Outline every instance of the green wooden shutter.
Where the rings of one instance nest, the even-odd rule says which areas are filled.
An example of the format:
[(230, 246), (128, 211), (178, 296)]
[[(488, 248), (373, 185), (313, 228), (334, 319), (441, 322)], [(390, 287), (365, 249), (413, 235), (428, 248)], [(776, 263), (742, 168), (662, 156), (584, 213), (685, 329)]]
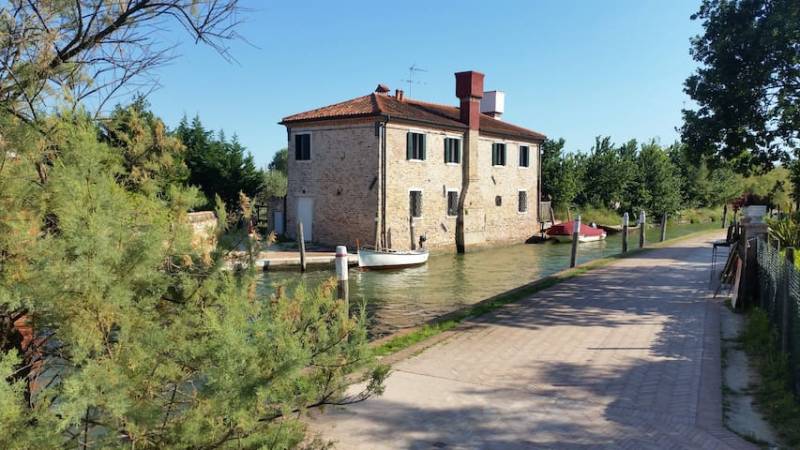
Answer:
[(413, 135), (411, 132), (407, 132), (407, 160), (411, 160), (413, 157)]
[(425, 160), (426, 158), (426, 139), (427, 135), (426, 134), (422, 134), (420, 154), (421, 156), (420, 160)]

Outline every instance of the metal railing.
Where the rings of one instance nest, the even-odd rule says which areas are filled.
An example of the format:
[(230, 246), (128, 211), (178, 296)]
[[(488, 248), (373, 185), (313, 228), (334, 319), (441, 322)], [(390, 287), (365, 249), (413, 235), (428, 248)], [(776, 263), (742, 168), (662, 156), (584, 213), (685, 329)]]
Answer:
[(762, 238), (757, 242), (757, 259), (759, 286), (759, 304), (766, 312), (772, 325), (778, 334), (780, 349), (788, 355), (789, 366), (793, 380), (792, 384), (796, 395), (800, 395), (800, 275), (794, 261), (794, 249), (786, 249), (782, 253), (776, 244)]

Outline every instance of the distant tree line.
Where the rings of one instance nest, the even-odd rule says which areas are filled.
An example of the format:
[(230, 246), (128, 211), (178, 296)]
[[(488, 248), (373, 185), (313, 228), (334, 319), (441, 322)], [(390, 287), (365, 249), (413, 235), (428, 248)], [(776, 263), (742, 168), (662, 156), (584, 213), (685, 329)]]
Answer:
[[(614, 144), (610, 137), (598, 137), (588, 153), (566, 152), (564, 139), (546, 141), (542, 147), (542, 187), (544, 196), (551, 199), (556, 209), (580, 208), (584, 207), (603, 208), (634, 214), (642, 210), (659, 218), (664, 213), (670, 214), (683, 209), (718, 206), (727, 203), (742, 193), (744, 189), (756, 190), (765, 194), (777, 195), (785, 190), (785, 173), (777, 179), (749, 180), (736, 174), (731, 166), (718, 163), (712, 167), (704, 160), (697, 161), (688, 147), (679, 143), (664, 147), (653, 141), (639, 144), (635, 139), (621, 144)], [(766, 188), (762, 187), (763, 182), (770, 185)]]

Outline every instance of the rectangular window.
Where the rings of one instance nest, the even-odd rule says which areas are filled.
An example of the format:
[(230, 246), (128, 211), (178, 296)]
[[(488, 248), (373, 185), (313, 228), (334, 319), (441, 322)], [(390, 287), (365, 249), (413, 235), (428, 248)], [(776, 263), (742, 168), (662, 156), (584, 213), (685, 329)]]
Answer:
[(407, 160), (425, 160), (426, 139), (426, 135), (422, 133), (408, 132), (407, 135)]
[(461, 150), (460, 148), (461, 140), (456, 138), (444, 138), (444, 163), (460, 163), (460, 156)]
[(299, 161), (302, 160), (310, 160), (310, 152), (311, 134), (296, 134), (295, 137), (295, 159)]
[(528, 207), (527, 200), (527, 192), (525, 191), (519, 191), (518, 194), (518, 212), (523, 213), (527, 212)]
[(447, 216), (457, 216), (458, 212), (458, 191), (447, 191)]
[(519, 167), (529, 167), (529, 147), (527, 146), (519, 146)]
[(502, 143), (493, 143), (492, 146), (492, 166), (506, 166), (506, 145)]
[(410, 213), (412, 217), (417, 218), (422, 217), (422, 191), (417, 190), (413, 190), (409, 192), (410, 206)]

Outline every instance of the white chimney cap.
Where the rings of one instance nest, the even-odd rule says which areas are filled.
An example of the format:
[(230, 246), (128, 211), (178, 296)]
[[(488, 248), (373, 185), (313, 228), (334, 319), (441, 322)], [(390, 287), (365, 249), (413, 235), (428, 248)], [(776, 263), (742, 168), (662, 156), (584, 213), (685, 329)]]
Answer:
[(504, 111), (505, 97), (505, 93), (502, 91), (489, 91), (483, 93), (483, 97), (480, 102), (480, 112), (489, 115), (494, 118), (500, 119)]

